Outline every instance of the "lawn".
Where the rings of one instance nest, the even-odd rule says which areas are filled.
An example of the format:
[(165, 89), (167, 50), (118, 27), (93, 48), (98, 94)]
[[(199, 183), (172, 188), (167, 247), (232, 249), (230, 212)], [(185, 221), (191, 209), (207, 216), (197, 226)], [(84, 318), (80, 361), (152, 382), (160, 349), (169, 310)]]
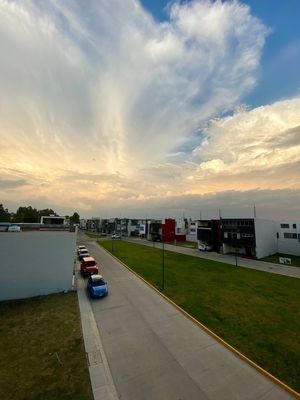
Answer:
[[(300, 369), (300, 343), (299, 339), (300, 325), (300, 304), (299, 300), (300, 286), (300, 280), (292, 278), (233, 266), (186, 255), (165, 251), (165, 294), (180, 306), (238, 350), (278, 378), (296, 390), (300, 391), (299, 373)], [(114, 243), (114, 254), (134, 270), (157, 288), (161, 289), (162, 263), (162, 250), (129, 242), (119, 241)], [(108, 250), (112, 251), (112, 241), (104, 241), (99, 243)]]
[[(0, 398), (7, 400), (55, 400), (59, 399), (70, 400), (92, 400), (92, 395), (81, 329), (77, 297), (75, 293), (44, 296), (22, 301), (16, 301), (0, 304)], [(61, 366), (55, 354), (57, 352)]]
[(279, 263), (279, 257), (291, 258), (291, 264), (288, 264), (292, 266), (300, 267), (300, 256), (296, 256), (285, 254), (280, 253), (276, 253), (276, 254), (266, 257), (260, 260), (260, 261), (264, 261), (274, 263)]

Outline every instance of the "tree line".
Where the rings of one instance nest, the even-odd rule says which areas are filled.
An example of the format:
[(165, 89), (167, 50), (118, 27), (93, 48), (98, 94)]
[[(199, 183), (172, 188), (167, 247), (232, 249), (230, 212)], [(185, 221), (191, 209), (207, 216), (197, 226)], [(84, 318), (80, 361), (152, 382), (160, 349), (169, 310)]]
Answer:
[[(59, 216), (54, 210), (48, 208), (39, 210), (30, 206), (20, 206), (15, 213), (10, 211), (6, 208), (5, 208), (3, 204), (0, 204), (0, 222), (23, 223), (39, 223), (42, 216), (47, 216), (52, 215)], [(71, 224), (78, 224), (80, 219), (79, 213), (74, 212), (72, 216), (66, 216)]]

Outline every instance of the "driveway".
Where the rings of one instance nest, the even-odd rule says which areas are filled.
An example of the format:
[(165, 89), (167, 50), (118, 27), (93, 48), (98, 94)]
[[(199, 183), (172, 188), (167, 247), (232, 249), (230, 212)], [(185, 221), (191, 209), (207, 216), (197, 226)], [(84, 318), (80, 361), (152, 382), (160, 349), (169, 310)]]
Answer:
[(230, 351), (219, 342), (201, 329), (155, 291), (128, 270), (93, 241), (81, 234), (79, 237), (80, 243), (86, 244), (91, 253), (97, 260), (101, 267), (101, 272), (109, 284), (109, 294), (105, 299), (91, 301), (92, 307), (102, 343), (117, 391), (120, 399), (129, 400), (176, 400), (227, 399), (252, 400), (290, 399), (294, 397)]

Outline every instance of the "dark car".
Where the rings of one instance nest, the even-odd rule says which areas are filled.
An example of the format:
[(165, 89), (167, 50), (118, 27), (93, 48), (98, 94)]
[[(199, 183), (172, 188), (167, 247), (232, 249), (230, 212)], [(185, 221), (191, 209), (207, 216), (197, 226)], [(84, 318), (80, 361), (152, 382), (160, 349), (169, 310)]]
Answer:
[(102, 276), (97, 274), (98, 275), (93, 275), (88, 279), (87, 286), (87, 290), (91, 298), (96, 298), (105, 297), (108, 293), (108, 286), (106, 280), (105, 282)]
[(81, 262), (84, 257), (89, 257), (90, 255), (87, 249), (83, 250), (82, 249), (79, 253), (79, 256), (78, 257)]

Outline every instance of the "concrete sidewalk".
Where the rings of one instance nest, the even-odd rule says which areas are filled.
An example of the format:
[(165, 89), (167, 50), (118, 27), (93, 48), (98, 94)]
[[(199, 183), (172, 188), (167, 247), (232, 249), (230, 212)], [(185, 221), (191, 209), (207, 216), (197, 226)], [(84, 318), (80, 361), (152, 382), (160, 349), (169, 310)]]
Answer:
[(85, 289), (86, 285), (84, 279), (77, 273), (77, 289), (83, 334), (87, 358), (90, 377), (94, 400), (117, 400), (119, 399), (113, 380), (111, 373), (100, 338), (99, 333), (90, 302)]

